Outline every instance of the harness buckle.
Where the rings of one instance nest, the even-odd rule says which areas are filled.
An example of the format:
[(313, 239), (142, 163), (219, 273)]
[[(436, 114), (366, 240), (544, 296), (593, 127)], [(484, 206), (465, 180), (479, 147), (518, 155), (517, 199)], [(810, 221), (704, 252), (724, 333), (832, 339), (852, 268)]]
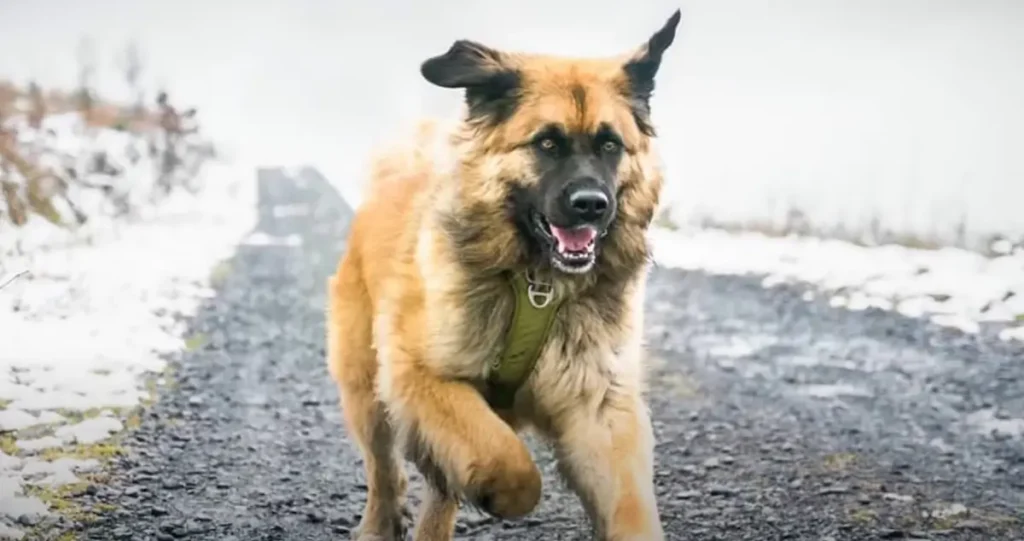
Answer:
[(531, 305), (537, 309), (543, 309), (550, 305), (554, 299), (555, 293), (552, 284), (539, 279), (529, 269), (525, 274), (527, 285), (527, 297)]

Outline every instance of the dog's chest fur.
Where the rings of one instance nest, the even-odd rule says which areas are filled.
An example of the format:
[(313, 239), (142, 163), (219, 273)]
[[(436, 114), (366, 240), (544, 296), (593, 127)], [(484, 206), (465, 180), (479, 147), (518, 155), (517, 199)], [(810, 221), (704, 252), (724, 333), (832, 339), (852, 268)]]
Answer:
[[(559, 310), (530, 378), (524, 386), (530, 409), (550, 409), (572, 397), (583, 399), (592, 394), (599, 394), (619, 380), (632, 379), (635, 375), (641, 323), (636, 317), (634, 296), (638, 294), (638, 287), (596, 288), (567, 298)], [(434, 368), (449, 376), (476, 382), (482, 387), (496, 359), (502, 355), (516, 300), (507, 278), (497, 277), (492, 279), (467, 281), (449, 288), (428, 288), (425, 300), (429, 328), (427, 348)]]

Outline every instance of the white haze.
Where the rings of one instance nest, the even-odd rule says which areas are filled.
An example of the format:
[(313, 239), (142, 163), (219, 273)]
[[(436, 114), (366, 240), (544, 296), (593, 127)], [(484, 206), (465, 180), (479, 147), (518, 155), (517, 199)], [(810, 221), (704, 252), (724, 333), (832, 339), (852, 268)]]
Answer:
[(145, 51), (150, 85), (163, 84), (181, 99), (200, 105), (210, 130), (232, 141), (236, 154), (251, 164), (313, 164), (356, 200), (367, 150), (419, 113), (451, 112), (460, 99), (456, 92), (430, 88), (418, 75), (418, 64), (459, 38), (472, 38), (498, 47), (579, 54), (613, 54), (641, 44), (678, 6), (684, 10), (679, 35), (662, 68), (654, 107), (669, 176), (669, 200), (676, 220), (780, 226), (791, 209), (799, 209), (818, 230), (865, 231), (872, 223), (907, 236), (976, 242), (994, 233), (1024, 236), (1024, 3), (1017, 0), (775, 0), (706, 0), (634, 2), (559, 0), (413, 2), (328, 0), (260, 1), (0, 0), (0, 76), (67, 85), (75, 83), (75, 50), (81, 36), (91, 36), (100, 64), (99, 87), (109, 93), (124, 92), (113, 59), (128, 38), (137, 38)]

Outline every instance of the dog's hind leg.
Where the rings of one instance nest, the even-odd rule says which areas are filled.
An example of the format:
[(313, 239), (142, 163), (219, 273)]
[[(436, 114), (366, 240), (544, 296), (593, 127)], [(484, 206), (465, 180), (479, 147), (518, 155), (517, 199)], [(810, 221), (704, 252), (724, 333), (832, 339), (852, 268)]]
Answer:
[(370, 302), (363, 285), (349, 268), (343, 263), (337, 276), (330, 281), (327, 344), (329, 369), (339, 388), (342, 411), (349, 434), (355, 441), (363, 457), (367, 483), (367, 498), (362, 520), (353, 538), (362, 541), (396, 541), (404, 539), (402, 508), (407, 481), (401, 462), (396, 453), (394, 434), (383, 405), (378, 399), (375, 392), (377, 365), (376, 355), (372, 345), (372, 314)]

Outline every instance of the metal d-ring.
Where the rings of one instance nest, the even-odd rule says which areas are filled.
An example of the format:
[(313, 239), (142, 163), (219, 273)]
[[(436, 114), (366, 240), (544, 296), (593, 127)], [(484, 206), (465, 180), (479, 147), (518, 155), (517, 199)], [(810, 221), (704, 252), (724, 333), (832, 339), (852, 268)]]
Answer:
[(536, 278), (532, 271), (526, 271), (525, 277), (528, 284), (527, 291), (527, 296), (531, 305), (537, 309), (543, 309), (550, 305), (554, 298), (554, 289), (551, 284), (540, 280)]

